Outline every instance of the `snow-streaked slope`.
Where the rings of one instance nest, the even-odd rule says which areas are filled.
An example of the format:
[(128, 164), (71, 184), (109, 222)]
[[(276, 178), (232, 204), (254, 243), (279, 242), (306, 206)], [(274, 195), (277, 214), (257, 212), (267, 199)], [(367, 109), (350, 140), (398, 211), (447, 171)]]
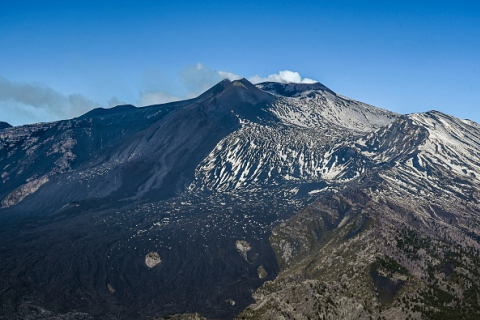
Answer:
[[(471, 185), (480, 185), (480, 136), (479, 125), (473, 122), (458, 119), (435, 111), (420, 113), (403, 116), (387, 126), (355, 140), (341, 142), (333, 147), (327, 154), (333, 167), (339, 168), (336, 176), (331, 174), (330, 178), (337, 179), (348, 172), (358, 177), (364, 172), (378, 171), (380, 175), (386, 182), (391, 184), (391, 188), (401, 194), (405, 191), (410, 194), (415, 194), (419, 192), (446, 193), (452, 193), (460, 197), (465, 197), (472, 193)], [(338, 155), (344, 153), (346, 149), (354, 156), (355, 165), (350, 164), (346, 165), (339, 162)]]
[(381, 175), (392, 184), (407, 190), (412, 194), (420, 192), (424, 193), (428, 190), (433, 194), (450, 194), (463, 199), (475, 196), (475, 186), (480, 186), (480, 133), (478, 124), (461, 120), (438, 112), (433, 111), (428, 113), (413, 114), (408, 116), (414, 126), (423, 130), (426, 136), (416, 149), (409, 152), (402, 157), (391, 170), (385, 172)]
[[(321, 84), (262, 84), (255, 86), (245, 80), (232, 81), (225, 80), (195, 99), (145, 108), (126, 106), (113, 110), (96, 110), (78, 119), (0, 130), (0, 219), (0, 256), (6, 257), (0, 267), (0, 284), (13, 290), (0, 291), (0, 299), (12, 315), (26, 306), (21, 301), (39, 301), (41, 307), (85, 311), (106, 318), (120, 314), (149, 318), (166, 316), (179, 312), (199, 311), (212, 318), (233, 318), (252, 300), (250, 293), (267, 280), (269, 288), (281, 267), (293, 267), (299, 274), (289, 274), (277, 281), (279, 292), (286, 292), (284, 284), (314, 276), (326, 281), (335, 293), (355, 294), (360, 298), (344, 307), (325, 310), (325, 314), (349, 315), (360, 304), (369, 310), (386, 307), (375, 300), (382, 297), (374, 277), (376, 255), (387, 255), (409, 271), (400, 279), (415, 279), (403, 288), (440, 283), (434, 290), (455, 290), (459, 301), (478, 311), (477, 289), (472, 291), (471, 283), (480, 284), (478, 273), (480, 240), (479, 124), (433, 112), (402, 116), (339, 96)], [(320, 300), (309, 282), (302, 290), (291, 291), (275, 318), (285, 317), (284, 311), (297, 309), (299, 317), (319, 318), (318, 309), (329, 299)], [(145, 254), (156, 251), (163, 260), (154, 268), (145, 267)], [(421, 292), (413, 292), (406, 309), (410, 308)], [(270, 309), (272, 305), (257, 295), (260, 304)], [(460, 279), (468, 290), (456, 290), (463, 284), (449, 280)], [(312, 313), (301, 313), (311, 301)], [(347, 301), (334, 293), (331, 301)], [(71, 291), (72, 279), (78, 281), (76, 289)], [(401, 304), (387, 302), (397, 310)], [(475, 299), (464, 299), (463, 291)], [(458, 263), (449, 259), (462, 256)], [(296, 211), (301, 214), (288, 221)], [(428, 243), (421, 238), (432, 236)], [(259, 276), (264, 269), (268, 277)]]
[(445, 172), (453, 175), (457, 175), (461, 177), (470, 178), (480, 181), (480, 126), (473, 122), (469, 122), (437, 112), (433, 111), (423, 114), (414, 114), (409, 117), (415, 122), (413, 123), (425, 127), (429, 134), (428, 139), (424, 145), (420, 146), (420, 152), (419, 159), (421, 162), (420, 166), (426, 170), (429, 162), (432, 171), (436, 164), (446, 169)]
[(280, 125), (270, 126), (246, 122), (241, 129), (231, 134), (218, 143), (214, 150), (205, 158), (196, 170), (196, 179), (191, 188), (207, 189), (221, 191), (264, 185), (272, 185), (291, 180), (304, 180), (319, 179), (321, 175), (323, 156), (326, 146), (321, 142), (326, 140), (326, 132), (288, 127)]
[[(190, 189), (224, 191), (280, 184), (286, 181), (313, 181), (338, 179), (343, 181), (350, 180), (358, 176), (357, 171), (345, 168), (353, 166), (358, 168), (357, 159), (347, 149), (335, 154), (336, 159), (332, 161), (331, 149), (337, 142), (358, 137), (390, 123), (396, 118), (396, 114), (355, 101), (340, 97), (320, 84), (298, 86), (266, 83), (258, 86), (260, 88), (276, 95), (278, 99), (273, 102), (268, 110), (272, 114), (280, 121), (270, 122), (253, 122), (243, 119), (239, 116), (242, 127), (220, 141), (217, 145), (196, 169), (195, 180)], [(281, 93), (290, 92), (286, 96), (282, 96), (268, 85), (284, 89)]]
[(0, 130), (0, 168), (4, 169), (1, 174), (0, 189), (1, 209), (17, 210), (21, 212), (39, 211), (38, 207), (45, 211), (53, 211), (52, 207), (59, 208), (70, 203), (107, 197), (126, 198), (130, 201), (144, 197), (165, 199), (181, 194), (194, 179), (195, 168), (215, 147), (221, 140), (241, 127), (239, 119), (247, 119), (254, 122), (277, 122), (276, 117), (267, 111), (275, 97), (257, 88), (246, 80), (229, 81), (225, 80), (195, 99), (142, 108), (122, 106), (106, 110), (100, 109), (92, 111), (79, 118), (51, 123)]
[[(319, 83), (311, 84), (290, 84), (264, 83), (257, 86), (266, 91), (281, 97), (271, 110), (274, 114), (286, 124), (289, 124), (307, 128), (332, 128), (332, 124), (351, 131), (370, 132), (381, 127), (389, 124), (397, 115), (391, 112), (338, 95), (326, 87)], [(338, 128), (333, 128), (335, 130), (342, 130)]]
[[(478, 272), (480, 261), (480, 126), (473, 122), (432, 111), (402, 116), (390, 124), (372, 133), (335, 144), (325, 155), (330, 161), (329, 171), (322, 177), (331, 179), (330, 188), (336, 192), (321, 191), (314, 202), (274, 229), (270, 240), (282, 269), (279, 276), (255, 292), (255, 302), (238, 317), (247, 319), (308, 318), (351, 319), (355, 318), (418, 319), (478, 319), (480, 278)], [(345, 176), (355, 177), (344, 184)]]

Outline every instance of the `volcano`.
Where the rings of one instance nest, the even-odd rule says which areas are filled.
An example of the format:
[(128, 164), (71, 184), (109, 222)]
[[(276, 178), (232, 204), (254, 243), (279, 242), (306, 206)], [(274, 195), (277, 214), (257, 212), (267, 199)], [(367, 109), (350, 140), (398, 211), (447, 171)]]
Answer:
[(0, 258), (0, 319), (151, 319), (169, 316), (186, 319), (197, 316), (219, 319), (242, 317), (249, 319), (312, 318), (339, 319), (381, 317), (392, 319), (457, 317), (477, 319), (480, 311), (480, 192), (480, 125), (435, 111), (401, 115), (341, 96), (322, 84), (251, 83), (245, 79), (222, 81), (195, 99), (142, 107), (123, 105), (110, 109), (95, 109), (75, 119), (13, 127), (0, 123)]

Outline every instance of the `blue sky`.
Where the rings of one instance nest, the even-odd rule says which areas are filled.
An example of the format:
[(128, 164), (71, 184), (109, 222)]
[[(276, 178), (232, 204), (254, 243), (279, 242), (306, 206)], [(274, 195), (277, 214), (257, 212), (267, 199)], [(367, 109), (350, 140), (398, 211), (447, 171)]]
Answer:
[(77, 116), (94, 107), (107, 107), (120, 103), (145, 104), (193, 97), (230, 73), (251, 79), (256, 75), (262, 79), (286, 69), (298, 72), (303, 77), (318, 80), (339, 94), (400, 113), (406, 113), (436, 110), (480, 122), (480, 3), (476, 1), (275, 1), (268, 2), (256, 1), (118, 1), (27, 1), (0, 1), (0, 121), (7, 121), (14, 125), (67, 118)]

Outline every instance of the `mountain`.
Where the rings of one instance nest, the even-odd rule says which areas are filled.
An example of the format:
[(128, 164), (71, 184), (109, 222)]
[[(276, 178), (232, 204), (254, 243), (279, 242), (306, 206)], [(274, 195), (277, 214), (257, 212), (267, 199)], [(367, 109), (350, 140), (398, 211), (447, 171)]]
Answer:
[(0, 130), (12, 127), (9, 123), (5, 122), (1, 122), (0, 120)]
[[(426, 319), (475, 319), (479, 317), (479, 227), (480, 191), (479, 167), (480, 133), (478, 124), (432, 111), (427, 113), (402, 116), (387, 126), (363, 137), (336, 146), (343, 154), (345, 147), (362, 159), (359, 166), (338, 166), (340, 177), (345, 170), (356, 170), (359, 178), (330, 192), (323, 192), (315, 201), (286, 222), (274, 228), (270, 240), (281, 266), (281, 272), (273, 282), (266, 283), (255, 294), (256, 302), (240, 315), (249, 318), (276, 319), (281, 317), (339, 319), (376, 318), (399, 319), (417, 318)], [(332, 157), (338, 158), (333, 151)]]
[(479, 215), (480, 125), (433, 111), (419, 114), (400, 115), (344, 97), (321, 84), (285, 84), (268, 82), (255, 85), (243, 79), (234, 81), (224, 80), (195, 99), (138, 108), (130, 105), (96, 109), (72, 120), (15, 127), (0, 131), (0, 165), (2, 169), (0, 195), (0, 283), (1, 319), (117, 319), (173, 317), (180, 318), (200, 317), (227, 319), (237, 317), (270, 319), (289, 318), (407, 318), (478, 317), (480, 227)]

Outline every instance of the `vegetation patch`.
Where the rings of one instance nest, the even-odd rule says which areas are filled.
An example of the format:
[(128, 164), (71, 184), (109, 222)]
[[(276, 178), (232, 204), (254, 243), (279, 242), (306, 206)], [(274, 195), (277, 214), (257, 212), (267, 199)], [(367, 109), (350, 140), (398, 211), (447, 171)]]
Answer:
[(386, 257), (382, 258), (379, 258), (371, 265), (370, 274), (374, 283), (375, 289), (378, 294), (378, 299), (383, 303), (389, 303), (393, 301), (397, 294), (404, 285), (408, 279), (408, 270), (390, 257)]

